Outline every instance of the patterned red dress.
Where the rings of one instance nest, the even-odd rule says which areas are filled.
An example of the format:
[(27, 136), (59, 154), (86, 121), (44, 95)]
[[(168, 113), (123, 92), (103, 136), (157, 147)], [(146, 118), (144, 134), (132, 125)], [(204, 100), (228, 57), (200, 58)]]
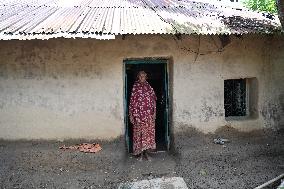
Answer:
[(130, 119), (133, 126), (133, 154), (135, 155), (139, 154), (143, 151), (149, 149), (156, 149), (155, 136), (155, 132), (156, 102), (157, 98), (153, 89), (147, 81), (144, 82), (136, 81), (133, 86), (133, 87), (130, 99), (129, 112)]

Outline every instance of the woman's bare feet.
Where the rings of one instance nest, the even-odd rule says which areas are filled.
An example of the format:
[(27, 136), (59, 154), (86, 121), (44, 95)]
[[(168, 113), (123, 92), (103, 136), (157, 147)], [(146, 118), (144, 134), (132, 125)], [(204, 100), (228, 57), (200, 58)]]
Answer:
[(152, 161), (152, 159), (148, 153), (146, 152), (144, 152), (144, 155), (147, 161)]
[(142, 161), (143, 159), (143, 154), (142, 153), (134, 156), (136, 157), (138, 161)]

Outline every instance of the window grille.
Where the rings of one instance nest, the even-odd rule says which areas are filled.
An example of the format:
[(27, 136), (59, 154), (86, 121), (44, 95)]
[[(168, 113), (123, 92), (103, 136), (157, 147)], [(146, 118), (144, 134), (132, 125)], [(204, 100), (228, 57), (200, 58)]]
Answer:
[(247, 114), (247, 94), (246, 83), (246, 79), (230, 79), (224, 81), (224, 101), (225, 117), (234, 116), (246, 116)]

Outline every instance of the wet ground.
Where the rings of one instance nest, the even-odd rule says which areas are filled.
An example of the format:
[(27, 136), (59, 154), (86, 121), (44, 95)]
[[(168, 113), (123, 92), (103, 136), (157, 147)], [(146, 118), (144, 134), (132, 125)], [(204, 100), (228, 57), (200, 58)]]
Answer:
[[(279, 175), (284, 172), (284, 133), (267, 130), (244, 133), (238, 132), (231, 128), (224, 128), (219, 130), (216, 134), (205, 135), (192, 129), (183, 130), (182, 134), (177, 134), (174, 141), (175, 149), (170, 153), (159, 153), (151, 155), (152, 162), (144, 161), (140, 162), (126, 153), (124, 143), (122, 138), (109, 142), (99, 141), (103, 150), (95, 154), (87, 154), (72, 150), (60, 150), (58, 147), (64, 144), (71, 145), (83, 142), (90, 142), (81, 140), (60, 142), (56, 141), (0, 141), (0, 188), (116, 188), (122, 182), (133, 181), (164, 177), (183, 177), (189, 189), (190, 188), (253, 188)], [(230, 140), (230, 143), (223, 145), (218, 145), (213, 143), (213, 139), (220, 136)]]

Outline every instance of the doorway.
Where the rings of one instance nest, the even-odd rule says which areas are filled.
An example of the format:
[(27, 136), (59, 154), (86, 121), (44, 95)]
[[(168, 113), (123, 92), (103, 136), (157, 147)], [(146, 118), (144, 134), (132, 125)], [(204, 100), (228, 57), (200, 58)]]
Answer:
[(169, 106), (168, 67), (168, 61), (165, 59), (132, 59), (130, 60), (125, 60), (124, 63), (124, 111), (125, 133), (125, 138), (128, 152), (132, 153), (132, 149), (133, 126), (129, 118), (128, 114), (128, 110), (130, 99), (131, 91), (137, 75), (138, 71), (144, 70), (147, 74), (148, 78), (147, 80), (154, 90), (156, 94), (157, 98), (156, 107), (156, 112), (155, 131), (156, 135), (155, 138), (157, 146), (157, 151), (165, 151), (169, 149), (170, 140), (169, 129)]

